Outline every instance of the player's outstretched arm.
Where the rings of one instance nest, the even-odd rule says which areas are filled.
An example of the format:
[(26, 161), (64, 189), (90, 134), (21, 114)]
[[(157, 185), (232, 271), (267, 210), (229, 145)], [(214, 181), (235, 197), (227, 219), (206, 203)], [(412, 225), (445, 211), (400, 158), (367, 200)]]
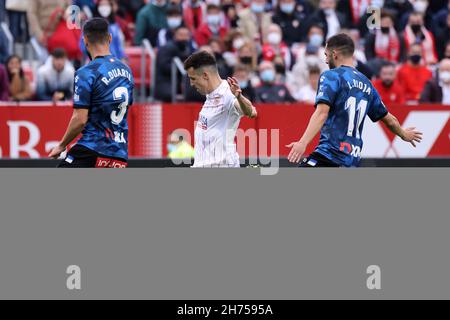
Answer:
[(288, 156), (288, 160), (293, 163), (297, 163), (300, 162), (301, 158), (305, 151), (308, 145), (321, 129), (328, 117), (330, 107), (326, 104), (320, 102), (317, 106), (315, 111), (311, 117), (308, 126), (300, 140), (296, 142), (293, 142), (285, 147), (292, 148)]
[(416, 148), (416, 142), (420, 143), (422, 139), (422, 132), (415, 130), (417, 128), (413, 127), (403, 129), (400, 125), (398, 120), (395, 116), (389, 113), (380, 120), (389, 128), (389, 130), (398, 136), (403, 140), (410, 143)]
[(72, 117), (67, 128), (66, 132), (63, 137), (58, 146), (54, 147), (50, 153), (49, 157), (56, 159), (60, 156), (61, 153), (65, 151), (66, 147), (82, 132), (88, 120), (88, 109), (74, 109)]
[(252, 102), (242, 95), (242, 91), (236, 78), (228, 78), (227, 81), (233, 94), (234, 94), (237, 99), (238, 105), (244, 114), (245, 115), (250, 118), (254, 118), (257, 117), (257, 113), (256, 109), (252, 104)]

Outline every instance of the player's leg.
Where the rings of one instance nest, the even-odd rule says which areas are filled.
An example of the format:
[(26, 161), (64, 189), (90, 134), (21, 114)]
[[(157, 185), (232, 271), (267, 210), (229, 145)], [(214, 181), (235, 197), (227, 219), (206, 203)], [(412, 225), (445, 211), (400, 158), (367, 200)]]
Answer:
[(315, 152), (312, 152), (308, 157), (303, 159), (299, 166), (300, 167), (338, 167), (340, 166), (331, 161), (319, 153)]
[(97, 154), (94, 152), (84, 147), (79, 145), (75, 145), (75, 146), (71, 148), (66, 157), (59, 163), (58, 168), (95, 168), (97, 159)]

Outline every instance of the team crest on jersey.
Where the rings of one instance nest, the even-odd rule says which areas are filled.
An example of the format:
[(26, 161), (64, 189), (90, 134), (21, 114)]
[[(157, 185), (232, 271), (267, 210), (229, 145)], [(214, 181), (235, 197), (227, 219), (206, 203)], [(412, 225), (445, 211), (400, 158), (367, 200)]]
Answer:
[(197, 125), (199, 125), (197, 126), (204, 130), (207, 130), (208, 126), (208, 121), (207, 117), (206, 117), (202, 115), (200, 115), (199, 120)]

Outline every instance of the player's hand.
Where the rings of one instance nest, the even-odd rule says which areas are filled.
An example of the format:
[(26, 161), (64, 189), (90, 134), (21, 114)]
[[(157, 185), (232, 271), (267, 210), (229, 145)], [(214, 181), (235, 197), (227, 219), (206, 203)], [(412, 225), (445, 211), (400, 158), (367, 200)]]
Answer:
[(242, 94), (242, 89), (241, 89), (239, 84), (236, 78), (232, 77), (228, 77), (227, 80), (227, 81), (234, 96), (237, 98)]
[(306, 145), (303, 143), (299, 141), (295, 142), (293, 142), (288, 145), (285, 147), (292, 148), (288, 156), (288, 160), (292, 163), (299, 163), (301, 159), (303, 154), (304, 154), (306, 149)]
[(66, 148), (59, 145), (55, 147), (51, 150), (51, 151), (48, 156), (51, 158), (56, 159), (58, 159), (60, 157), (61, 153), (65, 151), (66, 149)]
[(419, 143), (421, 142), (423, 133), (414, 129), (416, 129), (415, 127), (411, 127), (406, 129), (405, 128), (403, 136), (401, 137), (404, 141), (409, 142), (413, 145), (412, 146), (416, 147), (416, 142)]

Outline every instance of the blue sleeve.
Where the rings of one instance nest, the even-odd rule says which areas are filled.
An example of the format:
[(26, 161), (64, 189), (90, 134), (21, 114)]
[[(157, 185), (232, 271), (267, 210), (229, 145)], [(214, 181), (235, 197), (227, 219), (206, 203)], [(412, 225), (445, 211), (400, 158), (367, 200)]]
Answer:
[(376, 122), (387, 115), (388, 113), (387, 109), (382, 101), (380, 96), (378, 92), (377, 92), (375, 88), (373, 88), (373, 97), (372, 104), (369, 109), (367, 114), (372, 121), (372, 122)]
[(317, 93), (316, 97), (315, 106), (321, 103), (327, 104), (331, 108), (334, 104), (337, 95), (339, 90), (340, 85), (338, 75), (333, 72), (329, 70), (324, 72), (323, 72), (319, 80), (319, 84)]
[(94, 89), (94, 83), (95, 77), (92, 71), (88, 69), (83, 69), (77, 71), (75, 75), (74, 88), (74, 108), (79, 108), (90, 109), (91, 103), (91, 94)]

